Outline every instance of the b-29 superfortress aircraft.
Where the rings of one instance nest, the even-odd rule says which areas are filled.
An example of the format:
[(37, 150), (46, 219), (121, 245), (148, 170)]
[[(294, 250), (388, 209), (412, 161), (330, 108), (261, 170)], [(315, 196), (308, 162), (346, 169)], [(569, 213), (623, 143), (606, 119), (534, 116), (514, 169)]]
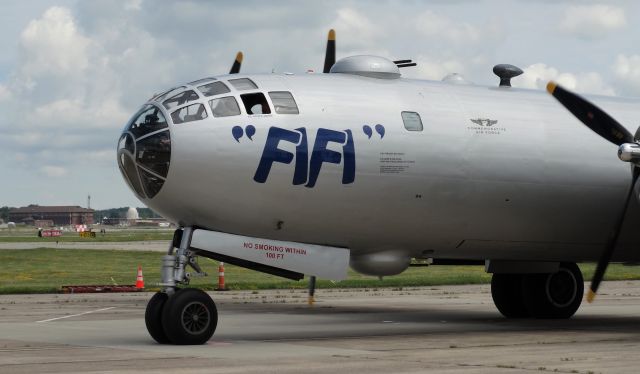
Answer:
[[(637, 206), (639, 169), (635, 166), (640, 154), (636, 129), (640, 115), (640, 100), (607, 97), (582, 98), (551, 82), (546, 92), (511, 88), (510, 79), (523, 72), (511, 65), (496, 65), (494, 71), (501, 79), (499, 86), (483, 87), (454, 78), (442, 82), (404, 79), (399, 70), (415, 64), (409, 60), (392, 61), (378, 56), (350, 56), (335, 62), (335, 32), (330, 31), (323, 74), (239, 74), (243, 55), (239, 53), (230, 74), (197, 80), (152, 96), (126, 125), (118, 143), (117, 161), (126, 182), (144, 204), (179, 226), (162, 265), (162, 291), (153, 296), (146, 309), (146, 325), (151, 336), (160, 343), (201, 344), (209, 340), (217, 327), (217, 309), (207, 292), (187, 287), (190, 277), (204, 275), (196, 259), (198, 255), (299, 281), (306, 275), (338, 280), (345, 279), (349, 265), (358, 272), (379, 277), (400, 274), (417, 259), (436, 264), (483, 263), (492, 277), (491, 293), (497, 309), (507, 318), (569, 318), (576, 312), (583, 298), (583, 278), (576, 262), (599, 261), (588, 298), (593, 298), (609, 261), (639, 261), (638, 240), (631, 235), (640, 222)], [(599, 107), (621, 120), (621, 125)]]

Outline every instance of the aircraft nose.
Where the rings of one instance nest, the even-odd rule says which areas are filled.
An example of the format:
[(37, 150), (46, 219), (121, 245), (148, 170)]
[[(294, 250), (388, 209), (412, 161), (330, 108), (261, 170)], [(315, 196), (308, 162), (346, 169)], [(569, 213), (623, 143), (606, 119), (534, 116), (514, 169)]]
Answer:
[(125, 180), (133, 191), (142, 199), (151, 199), (159, 193), (167, 177), (169, 169), (171, 152), (171, 142), (169, 128), (165, 117), (159, 108), (151, 104), (143, 106), (126, 126), (119, 140), (117, 154), (119, 167)]

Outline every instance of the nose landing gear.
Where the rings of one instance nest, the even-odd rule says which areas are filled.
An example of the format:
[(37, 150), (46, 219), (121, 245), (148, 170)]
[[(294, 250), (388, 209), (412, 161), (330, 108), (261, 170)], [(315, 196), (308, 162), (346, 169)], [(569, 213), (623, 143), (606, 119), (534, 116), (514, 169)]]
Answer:
[(161, 344), (167, 344), (171, 342), (165, 333), (162, 324), (162, 311), (169, 297), (166, 292), (157, 292), (149, 301), (145, 313), (145, 323), (148, 331), (152, 338)]
[(179, 345), (194, 345), (206, 343), (211, 337), (215, 331), (218, 319), (217, 310), (215, 304), (208, 294), (201, 290), (192, 288), (186, 288), (178, 291), (168, 299), (161, 313), (161, 322), (165, 335), (171, 343)]
[[(197, 264), (195, 253), (189, 250), (192, 231), (190, 227), (181, 231), (177, 229), (168, 255), (163, 257), (162, 278), (161, 285), (166, 286), (164, 290), (155, 294), (148, 303), (145, 314), (145, 322), (148, 331), (152, 338), (161, 344), (193, 345), (206, 343), (214, 333), (217, 327), (218, 315), (215, 303), (207, 293), (199, 289), (189, 288), (178, 289), (177, 284), (188, 285), (191, 277), (206, 275)], [(196, 272), (192, 274), (185, 270), (188, 263)], [(175, 256), (173, 254), (174, 246), (178, 241), (180, 244)]]

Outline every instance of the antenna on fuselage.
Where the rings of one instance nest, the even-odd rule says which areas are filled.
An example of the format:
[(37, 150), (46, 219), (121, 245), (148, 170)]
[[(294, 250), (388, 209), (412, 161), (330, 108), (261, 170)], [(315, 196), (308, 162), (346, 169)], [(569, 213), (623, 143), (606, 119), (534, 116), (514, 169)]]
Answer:
[(521, 69), (513, 65), (507, 64), (498, 64), (493, 67), (494, 74), (498, 76), (500, 79), (499, 87), (511, 87), (511, 81), (510, 83), (511, 78), (521, 75), (523, 72)]
[(417, 66), (417, 63), (414, 62), (410, 59), (406, 59), (402, 60), (397, 60), (392, 62), (399, 68), (401, 68), (408, 67)]

